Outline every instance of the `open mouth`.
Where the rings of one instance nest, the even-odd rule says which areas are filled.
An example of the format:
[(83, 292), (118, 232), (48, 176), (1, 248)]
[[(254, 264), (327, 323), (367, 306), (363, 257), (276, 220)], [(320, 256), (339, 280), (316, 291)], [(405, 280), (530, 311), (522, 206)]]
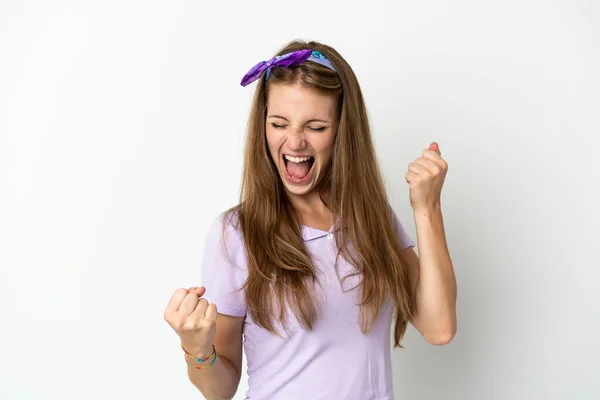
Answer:
[(295, 157), (284, 155), (283, 159), (287, 173), (290, 178), (295, 181), (301, 181), (307, 177), (312, 169), (314, 162), (314, 157), (311, 156), (307, 157)]

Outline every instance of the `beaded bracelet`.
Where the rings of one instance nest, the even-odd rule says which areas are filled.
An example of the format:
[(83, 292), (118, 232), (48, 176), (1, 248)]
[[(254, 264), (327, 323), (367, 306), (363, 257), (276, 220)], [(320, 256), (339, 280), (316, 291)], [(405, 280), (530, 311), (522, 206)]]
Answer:
[[(203, 359), (201, 358), (196, 358), (192, 355), (182, 346), (182, 348), (185, 354), (184, 357), (188, 366), (197, 369), (205, 369), (211, 367), (217, 359), (217, 355), (215, 346), (213, 344), (213, 352), (207, 357)], [(213, 357), (213, 358), (210, 364), (205, 366), (198, 366), (190, 364), (187, 360), (188, 356), (196, 361), (196, 362), (201, 363)]]

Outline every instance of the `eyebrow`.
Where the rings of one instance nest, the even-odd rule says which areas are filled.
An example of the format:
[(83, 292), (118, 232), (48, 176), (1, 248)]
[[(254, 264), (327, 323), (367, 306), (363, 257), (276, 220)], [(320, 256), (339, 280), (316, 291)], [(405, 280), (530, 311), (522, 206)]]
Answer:
[[(319, 119), (312, 119), (308, 121), (307, 122), (307, 123), (314, 122), (320, 122), (328, 124), (329, 122), (325, 120)], [(268, 115), (267, 119), (268, 118), (277, 118), (282, 119), (288, 121), (287, 118), (284, 117), (279, 115)]]

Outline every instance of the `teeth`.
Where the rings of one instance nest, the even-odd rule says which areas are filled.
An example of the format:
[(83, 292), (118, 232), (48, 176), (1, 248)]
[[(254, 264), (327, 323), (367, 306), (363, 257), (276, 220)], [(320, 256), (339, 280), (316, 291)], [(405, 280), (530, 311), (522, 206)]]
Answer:
[(297, 163), (305, 162), (306, 161), (310, 160), (311, 157), (294, 157), (286, 155), (285, 154), (285, 159), (292, 162)]

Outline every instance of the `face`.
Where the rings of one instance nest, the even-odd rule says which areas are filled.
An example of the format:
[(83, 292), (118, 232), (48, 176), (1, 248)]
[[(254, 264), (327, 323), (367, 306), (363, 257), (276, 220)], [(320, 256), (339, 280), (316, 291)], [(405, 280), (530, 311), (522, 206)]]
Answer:
[(269, 87), (269, 93), (267, 101), (266, 136), (270, 153), (286, 189), (291, 195), (302, 196), (313, 193), (317, 185), (326, 174), (326, 168), (331, 157), (335, 137), (338, 125), (338, 110), (337, 99), (333, 96), (324, 95), (310, 89), (297, 84), (292, 85), (274, 84)]

